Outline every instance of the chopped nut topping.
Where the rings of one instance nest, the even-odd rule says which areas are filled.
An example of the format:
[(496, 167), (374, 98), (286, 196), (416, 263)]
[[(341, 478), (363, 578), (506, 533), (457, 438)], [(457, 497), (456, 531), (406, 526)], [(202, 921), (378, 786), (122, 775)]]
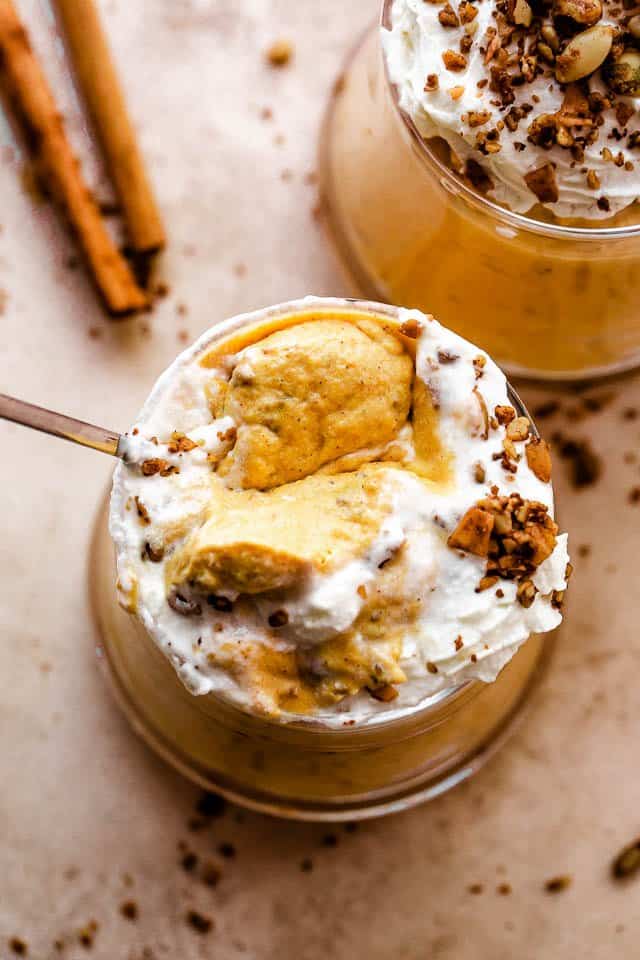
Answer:
[(517, 451), (513, 440), (506, 436), (503, 441), (503, 449), (509, 459), (516, 463), (520, 461), (520, 457)]
[(518, 585), (517, 592), (517, 598), (521, 605), (526, 609), (532, 606), (536, 596), (537, 590), (535, 586), (531, 580), (524, 580)]
[(494, 518), (490, 513), (476, 506), (469, 509), (460, 521), (456, 529), (450, 536), (447, 542), (449, 547), (462, 550), (481, 557), (487, 557), (489, 553), (490, 540), (494, 524)]
[(459, 651), (463, 646), (464, 645), (463, 640), (461, 636), (458, 636), (455, 640), (455, 647), (456, 651)]
[(481, 126), (487, 123), (491, 118), (491, 112), (484, 110), (482, 111), (470, 111), (467, 115), (466, 120), (470, 127), (473, 128)]
[(467, 24), (475, 20), (478, 12), (474, 4), (465, 0), (461, 0), (463, 1), (459, 4), (458, 13), (460, 19), (463, 24)]
[(167, 445), (168, 452), (174, 454), (179, 453), (188, 452), (198, 447), (198, 444), (193, 441), (183, 433), (176, 431), (171, 434), (171, 439)]
[(436, 664), (430, 661), (426, 663), (427, 671), (433, 674), (437, 674), (439, 672)]
[(550, 449), (546, 441), (540, 438), (536, 438), (532, 437), (525, 449), (527, 464), (537, 478), (544, 483), (550, 483), (552, 472), (552, 463)]
[(475, 590), (476, 593), (484, 592), (486, 590), (491, 588), (497, 583), (499, 579), (497, 575), (490, 576), (486, 576), (481, 579), (478, 585)]
[(449, 94), (452, 100), (457, 100), (461, 98), (465, 90), (465, 86), (455, 86), (449, 90)]
[(140, 520), (141, 525), (145, 526), (150, 525), (151, 521), (147, 508), (137, 495), (134, 499), (138, 516)]
[(399, 694), (397, 689), (389, 683), (374, 687), (368, 687), (367, 689), (371, 696), (375, 699), (382, 702), (390, 702), (396, 699)]
[(447, 50), (443, 52), (442, 57), (444, 64), (447, 70), (455, 72), (459, 72), (463, 70), (467, 67), (467, 58), (464, 54), (451, 50)]
[(554, 0), (553, 9), (553, 13), (555, 17), (561, 16), (569, 18), (577, 24), (587, 26), (591, 26), (597, 23), (602, 16), (602, 4), (601, 0)]
[(473, 364), (475, 372), (476, 379), (479, 379), (483, 376), (483, 372), (486, 365), (486, 357), (482, 355), (477, 355), (473, 360)]
[[(485, 577), (497, 576), (504, 579), (528, 581), (539, 565), (554, 551), (558, 528), (550, 516), (546, 505), (533, 501), (526, 501), (516, 493), (509, 496), (498, 496), (497, 487), (493, 487), (491, 495), (481, 500), (465, 514), (447, 543), (450, 547), (488, 558)], [(527, 602), (530, 598), (530, 589), (523, 587), (520, 602)]]
[(524, 176), (524, 180), (529, 188), (536, 196), (541, 203), (556, 203), (559, 197), (554, 165), (547, 163), (542, 166), (528, 173)]
[(417, 339), (420, 332), (421, 327), (417, 319), (413, 318), (405, 321), (400, 327), (400, 333), (411, 339)]
[(424, 92), (433, 92), (439, 89), (439, 83), (438, 76), (432, 73), (427, 76), (424, 88)]
[(460, 359), (459, 356), (448, 351), (438, 350), (437, 357), (440, 364), (446, 365), (451, 364), (455, 362)]
[(458, 27), (460, 23), (458, 16), (448, 1), (438, 14), (438, 21), (445, 27)]
[(600, 189), (601, 183), (598, 175), (596, 171), (592, 169), (588, 169), (586, 178), (589, 189), (595, 190)]
[(507, 425), (514, 421), (516, 417), (516, 411), (512, 406), (502, 405), (495, 406), (495, 415), (500, 425)]
[(179, 468), (168, 463), (168, 461), (158, 458), (152, 458), (141, 463), (141, 470), (142, 474), (147, 477), (159, 474), (162, 477), (166, 477), (172, 474), (179, 473)]
[(486, 478), (486, 470), (483, 464), (479, 462), (475, 462), (473, 469), (474, 473), (474, 478), (476, 482), (481, 484), (485, 482)]
[(523, 416), (524, 417), (519, 417), (509, 423), (506, 430), (507, 438), (514, 442), (523, 442), (529, 435), (531, 425), (529, 419)]

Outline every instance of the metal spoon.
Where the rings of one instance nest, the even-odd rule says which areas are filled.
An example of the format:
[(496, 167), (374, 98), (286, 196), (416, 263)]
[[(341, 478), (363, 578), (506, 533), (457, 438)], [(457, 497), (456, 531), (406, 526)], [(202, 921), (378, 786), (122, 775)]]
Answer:
[(0, 418), (37, 430), (122, 459), (125, 455), (125, 438), (117, 433), (17, 399), (0, 393)]

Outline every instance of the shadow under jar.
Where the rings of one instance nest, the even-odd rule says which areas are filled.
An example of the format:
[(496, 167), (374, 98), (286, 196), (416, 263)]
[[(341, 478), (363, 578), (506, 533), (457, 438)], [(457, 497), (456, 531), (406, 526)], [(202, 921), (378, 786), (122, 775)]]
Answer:
[[(323, 130), (320, 151), (321, 188), (328, 226), (343, 261), (361, 294), (423, 309), (460, 334), (483, 345), (510, 374), (546, 380), (576, 380), (620, 372), (640, 366), (640, 208), (637, 202), (593, 227), (586, 221), (562, 222), (541, 206), (527, 215), (516, 214), (496, 204), (461, 180), (447, 164), (444, 141), (425, 141), (398, 104), (397, 91), (387, 75), (378, 26), (373, 27), (355, 49), (333, 91)], [(382, 25), (388, 27), (393, 0), (385, 0)]]
[[(363, 726), (331, 728), (309, 719), (285, 723), (250, 713), (213, 694), (191, 695), (140, 622), (121, 608), (116, 598), (114, 551), (108, 528), (109, 502), (105, 499), (97, 519), (90, 554), (89, 580), (92, 606), (100, 635), (98, 653), (118, 701), (136, 732), (161, 756), (190, 779), (247, 807), (274, 815), (307, 820), (339, 820), (368, 818), (404, 809), (440, 794), (473, 774), (503, 741), (543, 672), (554, 641), (548, 636), (531, 636), (493, 682), (468, 681), (431, 697), (403, 716), (377, 719)], [(400, 328), (399, 310), (382, 304), (326, 299), (305, 310), (304, 300), (219, 324), (206, 349), (227, 340), (235, 344), (257, 340), (276, 329), (323, 316), (378, 318), (389, 330)], [(519, 415), (527, 413), (513, 392), (510, 397)]]

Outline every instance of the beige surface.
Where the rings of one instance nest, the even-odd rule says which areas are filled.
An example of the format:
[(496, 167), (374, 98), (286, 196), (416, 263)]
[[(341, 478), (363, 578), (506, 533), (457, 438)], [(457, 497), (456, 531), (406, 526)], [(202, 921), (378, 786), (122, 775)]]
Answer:
[[(559, 468), (562, 518), (577, 543), (593, 544), (592, 556), (578, 563), (570, 621), (548, 681), (522, 731), (474, 781), (423, 809), (362, 826), (353, 834), (337, 828), (338, 847), (323, 846), (326, 827), (280, 823), (232, 810), (206, 830), (190, 835), (187, 826), (198, 792), (165, 768), (129, 733), (95, 668), (84, 581), (87, 543), (95, 505), (110, 472), (107, 458), (2, 425), (2, 480), (0, 699), (0, 958), (10, 957), (5, 938), (22, 936), (33, 958), (96, 956), (97, 960), (172, 958), (379, 958), (520, 960), (637, 957), (639, 884), (616, 888), (607, 875), (610, 856), (640, 830), (636, 675), (640, 652), (636, 626), (640, 506), (626, 502), (640, 468), (623, 462), (623, 452), (638, 447), (640, 421), (623, 421), (620, 410), (640, 400), (640, 381), (626, 381), (610, 407), (571, 429), (590, 432), (606, 461), (604, 479), (596, 488), (572, 494)], [(302, 181), (314, 163), (315, 137), (324, 97), (346, 46), (374, 12), (375, 0), (137, 0), (104, 0), (107, 24), (167, 220), (172, 243), (163, 268), (172, 291), (150, 320), (152, 336), (141, 335), (139, 322), (108, 330), (81, 272), (64, 268), (71, 247), (52, 216), (19, 190), (20, 160), (4, 153), (0, 170), (0, 286), (7, 294), (0, 345), (1, 389), (119, 428), (127, 426), (152, 379), (176, 352), (178, 329), (194, 335), (229, 313), (310, 292), (339, 294), (347, 289), (311, 214), (313, 190)], [(211, 890), (179, 866), (179, 841), (222, 866), (221, 884)], [(261, 50), (280, 33), (295, 40), (296, 61), (289, 69), (274, 73), (262, 65)], [(21, 5), (52, 65), (58, 56), (40, 0), (23, 0)], [(215, 918), (215, 932), (199, 936), (184, 921), (190, 907)], [(553, 898), (542, 890), (545, 879), (565, 871), (574, 875), (573, 887)], [(93, 918), (100, 924), (91, 954), (77, 943), (76, 931)], [(118, 906), (129, 896), (140, 905), (136, 924), (121, 917)], [(236, 859), (226, 860), (216, 852), (220, 841), (236, 845)], [(82, 124), (70, 100), (72, 128), (82, 144)], [(51, 945), (58, 936), (69, 943), (59, 955)], [(510, 897), (495, 892), (503, 881), (513, 885)], [(299, 863), (310, 856), (314, 871), (302, 873)], [(273, 107), (273, 121), (260, 119), (263, 106)], [(479, 896), (467, 892), (473, 882), (486, 885)], [(104, 332), (100, 340), (87, 336), (92, 325)]]

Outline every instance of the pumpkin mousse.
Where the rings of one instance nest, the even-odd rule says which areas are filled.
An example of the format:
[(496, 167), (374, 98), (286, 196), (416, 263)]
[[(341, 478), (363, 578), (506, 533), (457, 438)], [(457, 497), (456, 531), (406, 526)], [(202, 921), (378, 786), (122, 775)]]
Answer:
[(114, 477), (110, 524), (117, 550), (120, 603), (141, 621), (193, 695), (215, 695), (253, 713), (285, 721), (304, 718), (332, 725), (362, 723), (415, 708), (435, 693), (474, 677), (490, 683), (529, 635), (553, 629), (559, 622), (568, 569), (566, 541), (554, 522), (550, 453), (528, 420), (512, 404), (504, 376), (487, 355), (418, 311), (401, 311), (400, 320), (316, 307), (312, 298), (300, 302), (300, 313), (257, 323), (210, 346), (211, 332), (182, 354), (157, 383), (127, 439), (127, 452)]

